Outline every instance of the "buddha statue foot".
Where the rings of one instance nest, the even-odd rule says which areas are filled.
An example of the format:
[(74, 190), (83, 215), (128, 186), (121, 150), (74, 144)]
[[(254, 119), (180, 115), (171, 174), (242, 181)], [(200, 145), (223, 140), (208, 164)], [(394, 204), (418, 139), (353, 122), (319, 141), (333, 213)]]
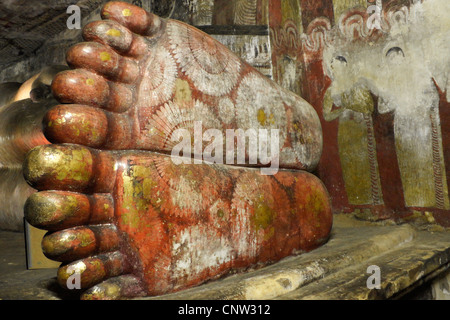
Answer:
[(73, 144), (39, 146), (30, 152), (25, 163), (25, 178), (35, 189), (43, 190), (30, 196), (25, 205), (25, 217), (33, 226), (52, 231), (44, 237), (42, 245), (45, 255), (51, 259), (66, 263), (58, 270), (58, 282), (66, 288), (68, 278), (75, 272), (80, 272), (81, 288), (91, 288), (83, 294), (84, 298), (113, 298), (137, 294), (156, 295), (183, 289), (234, 271), (275, 261), (299, 251), (308, 251), (324, 243), (330, 230), (332, 218), (328, 195), (320, 180), (310, 173), (303, 171), (280, 171), (274, 175), (262, 175), (259, 169), (237, 167), (219, 164), (175, 164), (172, 157), (147, 151), (101, 151)]
[[(82, 30), (86, 41), (73, 47), (67, 54), (67, 60), (72, 69), (55, 75), (52, 85), (53, 94), (61, 104), (50, 110), (44, 118), (44, 135), (53, 144), (36, 147), (28, 153), (23, 168), (26, 181), (39, 192), (30, 196), (25, 205), (25, 217), (33, 226), (50, 231), (42, 241), (43, 252), (51, 259), (63, 262), (58, 271), (58, 282), (69, 289), (78, 276), (83, 299), (110, 299), (163, 294), (194, 286), (229, 273), (274, 262), (297, 252), (312, 250), (326, 241), (331, 230), (332, 216), (328, 193), (318, 178), (308, 172), (316, 167), (322, 150), (322, 137), (319, 119), (313, 108), (301, 98), (270, 81), (209, 36), (190, 26), (174, 20), (164, 20), (130, 4), (110, 1), (102, 10), (102, 21), (90, 23)], [(207, 142), (208, 132), (243, 131), (249, 139), (263, 130), (276, 130), (277, 146), (271, 145), (270, 163), (254, 156), (251, 147), (257, 143), (261, 152), (269, 141), (251, 140), (229, 157), (228, 147), (215, 143), (213, 152), (191, 144), (191, 139), (183, 145), (183, 155), (173, 153), (181, 137), (195, 137), (198, 128), (206, 134), (201, 137)], [(265, 173), (262, 168), (274, 163), (282, 169)]]
[[(279, 166), (285, 168), (312, 170), (316, 167), (321, 155), (322, 137), (320, 121), (313, 107), (300, 97), (282, 88), (241, 60), (221, 44), (206, 34), (179, 21), (162, 19), (135, 6), (119, 2), (110, 2), (102, 9), (102, 15), (106, 20), (90, 23), (83, 29), (83, 36), (88, 42), (79, 43), (70, 49), (67, 55), (67, 64), (76, 69), (59, 73), (53, 80), (52, 87), (56, 99), (66, 104), (53, 109), (44, 121), (46, 137), (54, 143), (77, 143), (94, 148), (109, 149), (135, 149), (171, 152), (176, 142), (176, 129), (185, 128), (193, 138), (196, 123), (201, 125), (202, 132), (212, 129), (224, 132), (228, 129), (241, 129), (246, 133), (250, 130), (277, 130), (279, 138)], [(244, 158), (250, 157), (247, 151)], [(255, 165), (262, 165), (258, 160)]]

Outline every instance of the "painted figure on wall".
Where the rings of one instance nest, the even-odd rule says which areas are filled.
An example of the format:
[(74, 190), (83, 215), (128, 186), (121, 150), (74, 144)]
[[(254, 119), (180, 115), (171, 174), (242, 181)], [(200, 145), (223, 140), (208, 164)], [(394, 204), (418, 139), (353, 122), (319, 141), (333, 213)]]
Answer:
[[(342, 171), (349, 204), (363, 207), (366, 205), (377, 206), (383, 204), (383, 199), (378, 168), (378, 164), (376, 154), (376, 146), (372, 116), (374, 109), (374, 101), (369, 90), (362, 87), (356, 87), (342, 94), (338, 99), (333, 100), (332, 96), (333, 86), (327, 90), (324, 97), (323, 116), (326, 121), (331, 121), (338, 119), (339, 124), (337, 136), (339, 151), (340, 162), (342, 166)], [(333, 111), (333, 104), (340, 108)], [(337, 60), (341, 63), (347, 62)]]
[(444, 92), (448, 92), (449, 50), (448, 17), (443, 13), (450, 9), (448, 1), (436, 0), (426, 0), (407, 7), (395, 6), (393, 0), (382, 12), (379, 29), (369, 23), (371, 16), (367, 11), (352, 10), (343, 14), (335, 26), (326, 31), (328, 41), (323, 46), (323, 71), (331, 80), (331, 84), (325, 92), (322, 107), (322, 117), (324, 121), (339, 121), (336, 137), (347, 199), (334, 204), (336, 209), (353, 210), (360, 205), (367, 206), (373, 218), (387, 217), (390, 208), (395, 214), (391, 218), (409, 215), (413, 210), (424, 211), (431, 210), (442, 223), (449, 224), (448, 214), (442, 213), (449, 209), (447, 151), (448, 145), (445, 124), (448, 118), (444, 107)]

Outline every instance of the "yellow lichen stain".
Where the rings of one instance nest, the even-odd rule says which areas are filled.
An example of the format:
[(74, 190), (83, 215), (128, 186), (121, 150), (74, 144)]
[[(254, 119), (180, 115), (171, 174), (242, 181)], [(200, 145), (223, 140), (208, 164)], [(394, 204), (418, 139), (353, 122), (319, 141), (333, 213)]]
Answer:
[(78, 136), (80, 135), (80, 131), (78, 127), (73, 126), (72, 128), (75, 135)]
[(264, 240), (266, 241), (273, 237), (273, 236), (275, 232), (275, 228), (273, 226), (269, 228), (268, 232), (266, 232), (266, 234), (264, 236)]
[(305, 201), (306, 204), (300, 208), (305, 210), (307, 210), (306, 211), (314, 214), (315, 219), (316, 223), (315, 227), (320, 228), (321, 224), (320, 223), (320, 219), (318, 219), (319, 212), (320, 213), (321, 213), (325, 211), (326, 206), (324, 197), (318, 192), (312, 192), (307, 195)]
[(266, 233), (264, 237), (266, 241), (273, 236), (274, 232), (272, 224), (276, 216), (276, 212), (274, 212), (264, 199), (262, 195), (257, 200), (254, 207), (255, 211), (252, 220), (255, 227), (256, 231), (270, 227), (270, 228)]
[(223, 218), (225, 214), (223, 210), (221, 209), (220, 208), (217, 212), (217, 216), (220, 218)]
[(100, 59), (104, 62), (111, 60), (111, 56), (110, 53), (106, 52), (101, 52), (100, 55)]
[(63, 118), (57, 118), (55, 121), (57, 125), (61, 125), (61, 124), (66, 122), (66, 120), (63, 116)]
[(93, 85), (94, 84), (94, 80), (92, 78), (88, 78), (87, 80), (86, 78), (86, 84), (89, 85)]
[(102, 268), (103, 266), (103, 264), (98, 260), (92, 260), (91, 262), (90, 260), (90, 265), (95, 267), (96, 270), (97, 268), (97, 270)]
[(135, 201), (135, 189), (133, 184), (133, 179), (124, 173), (123, 178), (123, 188), (124, 192), (123, 199), (123, 208), (126, 209), (120, 217), (122, 225), (135, 229), (139, 227), (139, 215), (135, 213), (137, 210)]
[(109, 29), (106, 33), (107, 35), (117, 37), (121, 36), (121, 32), (119, 30), (115, 29)]
[(62, 267), (58, 269), (57, 274), (58, 279), (60, 279), (65, 282), (66, 282), (68, 278), (72, 275), (76, 273), (79, 274), (83, 274), (87, 268), (87, 266), (81, 261), (79, 261), (79, 262), (75, 264), (69, 269), (69, 266)]
[(189, 84), (186, 80), (183, 80), (178, 78), (175, 83), (175, 101), (179, 102), (190, 102), (192, 99), (192, 93)]
[(298, 122), (294, 122), (293, 125), (293, 129), (296, 133), (296, 136), (299, 140), (301, 144), (306, 144), (305, 138), (303, 136), (301, 127), (299, 123)]
[(77, 238), (80, 242), (79, 246), (84, 247), (91, 245), (93, 242), (94, 244), (94, 239), (89, 234), (82, 232)]
[(151, 178), (152, 168), (142, 165), (133, 165), (129, 171), (123, 173), (123, 189), (124, 187), (123, 204), (124, 212), (121, 216), (121, 223), (133, 229), (137, 229), (143, 227), (150, 228), (153, 226), (145, 224), (146, 219), (141, 219), (141, 214), (146, 214), (151, 207), (157, 209), (162, 206), (162, 202), (161, 198), (155, 196), (155, 188), (159, 185)]
[(79, 134), (80, 130), (85, 134), (91, 136), (92, 140), (96, 141), (99, 137), (99, 133), (98, 132), (93, 125), (89, 120), (83, 118), (81, 122), (81, 125), (79, 125), (78, 130), (77, 137)]
[(78, 207), (78, 202), (76, 197), (69, 195), (68, 194), (65, 198), (65, 200), (64, 205), (60, 207), (64, 212), (64, 217), (66, 217), (71, 216), (75, 214)]
[(149, 199), (151, 198), (154, 192), (153, 193), (153, 188), (157, 186), (157, 183), (150, 178), (151, 176), (151, 168), (146, 167), (144, 166), (137, 165), (133, 166), (133, 177), (135, 178), (136, 182), (140, 181), (140, 186), (139, 190), (142, 194), (143, 197)]
[(415, 223), (420, 225), (431, 224), (435, 224), (436, 222), (432, 212), (428, 211), (420, 212), (422, 211), (413, 210), (412, 214), (403, 218), (405, 221)]
[(318, 193), (315, 192), (307, 196), (307, 198), (308, 208), (314, 211), (315, 212), (319, 212), (324, 210), (325, 205), (324, 201), (324, 197)]
[[(45, 196), (40, 195), (37, 193), (33, 193), (28, 199), (29, 202), (32, 203), (33, 211), (35, 214), (33, 218), (33, 222), (41, 223), (54, 220), (54, 213), (59, 211), (63, 211), (67, 208), (58, 201), (52, 202), (47, 201)], [(64, 212), (63, 215), (59, 220), (60, 221), (66, 217), (66, 215)]]
[(132, 15), (132, 13), (130, 9), (123, 9), (122, 11), (122, 15), (126, 17), (128, 17)]
[(436, 222), (434, 217), (432, 213), (428, 211), (424, 211), (426, 212), (424, 214), (426, 218), (429, 223), (434, 223)]
[(103, 9), (103, 16), (105, 17), (109, 17), (110, 15), (110, 13), (106, 11), (109, 9), (109, 5), (107, 4), (106, 4)]
[(265, 113), (263, 109), (259, 109), (258, 111), (257, 118), (258, 122), (262, 125), (264, 126), (266, 122), (266, 118), (267, 118)]
[(262, 108), (258, 110), (257, 115), (257, 119), (259, 123), (263, 126), (270, 124), (274, 124), (275, 123), (274, 116), (272, 113), (268, 116), (267, 115), (263, 109)]

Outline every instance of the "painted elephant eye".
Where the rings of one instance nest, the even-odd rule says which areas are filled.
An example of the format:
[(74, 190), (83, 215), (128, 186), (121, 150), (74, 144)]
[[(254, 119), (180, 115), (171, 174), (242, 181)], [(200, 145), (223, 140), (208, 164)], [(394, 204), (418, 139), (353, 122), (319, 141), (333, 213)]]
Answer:
[(401, 53), (403, 56), (404, 58), (405, 56), (405, 55), (403, 51), (400, 47), (393, 47), (389, 49), (386, 54), (386, 57), (388, 57), (393, 54), (396, 54), (397, 55)]
[(337, 56), (335, 59), (339, 61), (347, 64), (347, 61), (345, 57), (343, 56)]

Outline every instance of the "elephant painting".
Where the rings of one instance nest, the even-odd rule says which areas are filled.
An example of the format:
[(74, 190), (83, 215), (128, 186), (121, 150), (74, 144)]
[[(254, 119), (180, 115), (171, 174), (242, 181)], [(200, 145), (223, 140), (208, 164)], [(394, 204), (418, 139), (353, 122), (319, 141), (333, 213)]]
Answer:
[(349, 205), (354, 208), (360, 207), (393, 209), (397, 213), (410, 213), (414, 210), (423, 211), (444, 211), (450, 209), (446, 168), (446, 151), (450, 146), (450, 138), (445, 131), (448, 111), (442, 106), (442, 101), (450, 101), (449, 75), (450, 27), (450, 0), (425, 0), (399, 10), (383, 12), (382, 30), (369, 29), (367, 22), (369, 16), (364, 12), (351, 12), (341, 17), (338, 25), (328, 32), (333, 35), (323, 48), (323, 70), (332, 81), (324, 95), (322, 114), (325, 122), (338, 121), (337, 141), (344, 183)]

